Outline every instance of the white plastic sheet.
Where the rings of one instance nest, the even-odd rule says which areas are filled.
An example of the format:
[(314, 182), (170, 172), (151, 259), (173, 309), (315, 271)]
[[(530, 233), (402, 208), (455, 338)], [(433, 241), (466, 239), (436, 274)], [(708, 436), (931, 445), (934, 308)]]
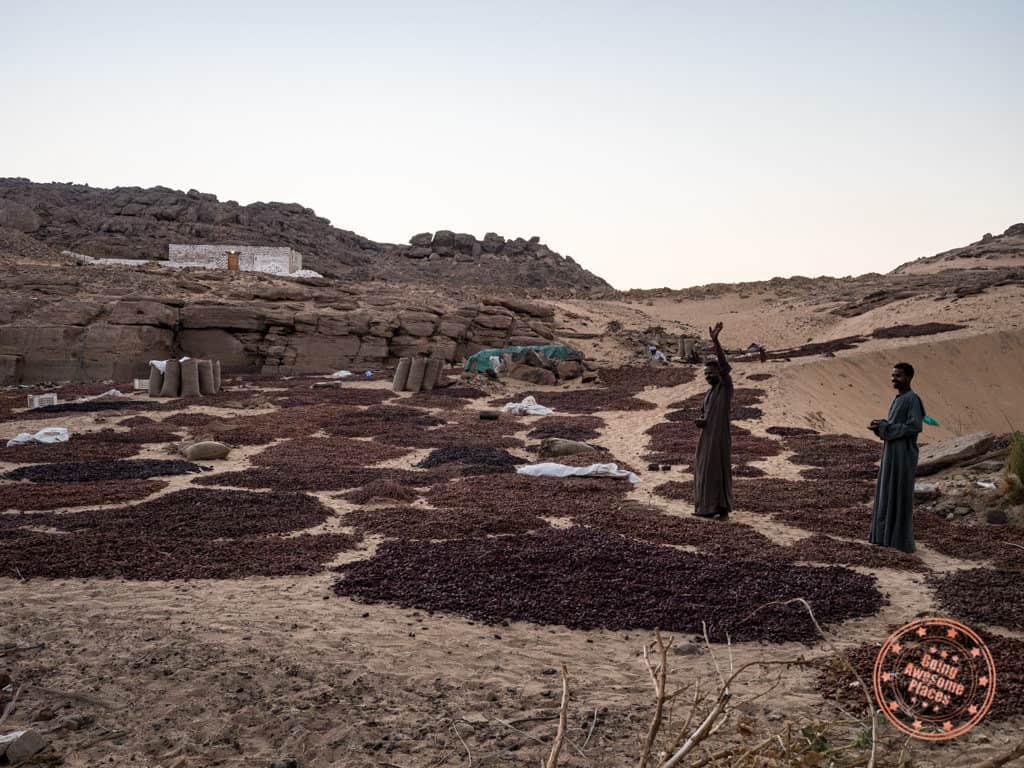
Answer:
[(594, 464), (583, 467), (574, 467), (552, 462), (541, 463), (516, 467), (517, 473), (529, 476), (540, 477), (568, 477), (573, 476), (596, 477), (605, 477), (625, 479), (634, 484), (639, 483), (640, 479), (636, 474), (627, 470), (619, 469), (616, 463)]
[(59, 443), (68, 441), (70, 434), (68, 428), (58, 427), (50, 427), (40, 430), (35, 433), (20, 433), (14, 438), (7, 441), (7, 447), (32, 443), (51, 444)]
[(150, 360), (149, 362), (151, 366), (157, 368), (161, 374), (166, 374), (167, 360)]
[(111, 389), (97, 395), (78, 398), (75, 402), (86, 402), (103, 398), (110, 397), (124, 398), (129, 396), (127, 394), (123, 393), (116, 389)]
[(545, 416), (554, 413), (554, 410), (538, 404), (533, 396), (527, 396), (520, 403), (513, 402), (507, 403), (502, 407), (502, 411), (508, 413), (515, 415), (528, 415)]
[(339, 370), (329, 375), (329, 378), (345, 378), (353, 376), (353, 372), (346, 370)]

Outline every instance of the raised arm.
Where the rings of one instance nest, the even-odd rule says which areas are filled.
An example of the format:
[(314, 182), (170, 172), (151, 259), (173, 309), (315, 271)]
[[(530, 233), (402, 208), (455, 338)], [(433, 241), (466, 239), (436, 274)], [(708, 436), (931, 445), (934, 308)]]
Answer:
[(719, 320), (714, 327), (709, 328), (709, 333), (713, 346), (714, 351), (719, 365), (720, 374), (724, 377), (728, 375), (731, 370), (728, 360), (719, 341), (719, 335), (723, 327), (723, 323)]

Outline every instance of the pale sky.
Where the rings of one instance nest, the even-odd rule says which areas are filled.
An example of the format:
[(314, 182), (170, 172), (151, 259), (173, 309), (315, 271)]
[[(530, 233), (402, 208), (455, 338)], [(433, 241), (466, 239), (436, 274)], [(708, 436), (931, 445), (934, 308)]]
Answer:
[(440, 229), (540, 238), (620, 288), (696, 285), (795, 275), (843, 275), (889, 270), (903, 262), (965, 244), (1024, 219), (1024, 2), (721, 3), (653, 2), (608, 3), (378, 2), (93, 2), (0, 0), (0, 175), (111, 186), (195, 188), (227, 200), (300, 202), (341, 227), (380, 241), (405, 242), (415, 233)]

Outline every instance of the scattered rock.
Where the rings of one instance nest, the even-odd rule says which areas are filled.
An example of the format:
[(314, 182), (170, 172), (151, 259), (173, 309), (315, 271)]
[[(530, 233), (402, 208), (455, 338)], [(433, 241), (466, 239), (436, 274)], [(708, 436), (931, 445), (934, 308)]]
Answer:
[(988, 451), (994, 440), (994, 435), (989, 432), (979, 432), (962, 436), (949, 440), (923, 445), (920, 449), (917, 471), (918, 476), (930, 475), (944, 468), (964, 463)]
[(508, 376), (510, 378), (538, 385), (553, 386), (558, 382), (555, 373), (545, 368), (540, 368), (525, 364), (515, 364), (509, 369)]
[(1009, 519), (1006, 511), (1000, 508), (991, 508), (986, 511), (986, 523), (993, 525), (1008, 525)]
[(915, 483), (914, 490), (914, 501), (919, 502), (933, 500), (937, 498), (941, 495), (937, 484), (931, 483)]
[(976, 470), (982, 472), (997, 472), (1002, 470), (1006, 463), (1000, 459), (989, 459), (970, 465), (969, 469)]
[(40, 752), (46, 747), (47, 743), (43, 737), (36, 731), (32, 729), (18, 731), (14, 731), (0, 736), (0, 756), (5, 764), (16, 766), (28, 760), (34, 755)]

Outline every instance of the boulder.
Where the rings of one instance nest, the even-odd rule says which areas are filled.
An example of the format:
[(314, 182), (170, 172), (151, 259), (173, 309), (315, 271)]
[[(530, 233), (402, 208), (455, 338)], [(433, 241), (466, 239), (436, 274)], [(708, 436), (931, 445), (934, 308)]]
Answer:
[(186, 460), (191, 461), (201, 461), (218, 460), (225, 459), (228, 455), (231, 449), (226, 444), (214, 441), (201, 441), (196, 443), (186, 444), (183, 447), (182, 453)]
[(405, 335), (396, 335), (390, 340), (389, 351), (391, 357), (411, 357), (429, 352), (430, 348), (430, 343), (428, 337), (416, 337)]
[(932, 474), (944, 468), (967, 462), (988, 451), (994, 440), (994, 435), (989, 432), (980, 432), (920, 446), (918, 465), (916, 475), (921, 476)]
[(427, 337), (433, 334), (437, 326), (437, 316), (429, 312), (415, 311), (406, 311), (398, 313), (399, 329), (409, 336)]
[(940, 496), (940, 492), (937, 485), (933, 483), (915, 483), (914, 490), (914, 501), (917, 502), (933, 500)]
[(473, 235), (465, 233), (457, 233), (455, 236), (455, 245), (456, 249), (464, 253), (468, 253), (472, 254), (477, 243)]
[(470, 321), (463, 317), (456, 315), (449, 315), (442, 318), (438, 330), (438, 334), (455, 339), (459, 339), (466, 333), (469, 327)]
[(454, 248), (456, 241), (456, 237), (454, 232), (446, 230), (439, 230), (434, 235), (431, 242), (431, 246), (436, 252), (440, 248)]
[(541, 458), (549, 458), (553, 457), (566, 456), (595, 451), (594, 447), (582, 442), (554, 437), (550, 437), (542, 440), (538, 455)]
[(410, 245), (420, 247), (428, 247), (432, 244), (433, 236), (431, 232), (416, 234), (409, 240)]
[(1009, 522), (1009, 517), (1005, 509), (998, 508), (990, 508), (986, 510), (986, 523), (993, 525), (1007, 525)]
[(482, 242), (482, 250), (487, 253), (496, 253), (501, 250), (501, 249), (505, 243), (505, 238), (493, 232), (486, 233)]
[(6, 765), (17, 766), (26, 762), (46, 747), (48, 743), (39, 732), (33, 729), (25, 729), (0, 735), (0, 762)]
[(572, 360), (565, 360), (558, 362), (556, 368), (556, 374), (560, 380), (572, 379), (580, 376), (582, 372), (582, 367), (578, 361)]
[(445, 337), (435, 337), (432, 346), (431, 352), (433, 356), (446, 361), (454, 361), (457, 357), (458, 343), (453, 339)]
[(532, 366), (521, 363), (517, 363), (512, 366), (508, 372), (508, 377), (514, 379), (538, 385), (552, 386), (556, 384), (557, 380), (555, 375), (552, 371), (542, 368)]
[(159, 303), (147, 301), (121, 301), (114, 304), (107, 318), (108, 323), (116, 325), (141, 325), (158, 326), (168, 328), (175, 328), (178, 320), (178, 314), (176, 310)]
[(514, 318), (511, 314), (485, 313), (480, 313), (474, 318), (473, 323), (484, 328), (498, 330), (507, 330), (514, 324)]

